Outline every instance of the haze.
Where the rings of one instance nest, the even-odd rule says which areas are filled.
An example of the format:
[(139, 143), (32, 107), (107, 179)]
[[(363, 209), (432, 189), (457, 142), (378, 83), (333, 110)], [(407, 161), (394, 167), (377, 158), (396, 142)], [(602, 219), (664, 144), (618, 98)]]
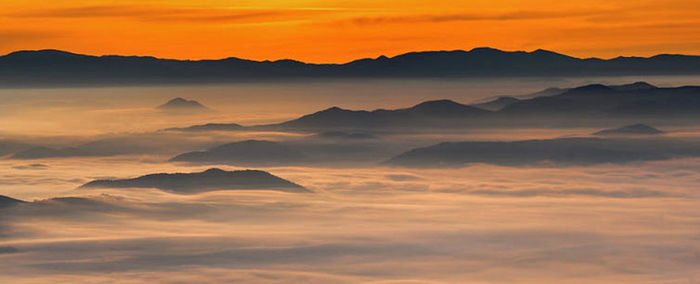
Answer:
[[(178, 132), (161, 129), (213, 122), (253, 125), (285, 121), (335, 105), (350, 109), (403, 108), (427, 100), (449, 98), (463, 103), (487, 101), (499, 95), (524, 95), (549, 87), (569, 88), (592, 82), (623, 84), (644, 80), (664, 87), (696, 83), (697, 77), (465, 80), (354, 80), (252, 84), (2, 90), (2, 140), (56, 148), (90, 145), (91, 152), (63, 151), (60, 155), (20, 159), (7, 156), (0, 162), (2, 195), (33, 202), (3, 210), (0, 239), (1, 280), (11, 283), (34, 282), (183, 282), (287, 282), (291, 283), (428, 282), (540, 283), (545, 282), (691, 282), (699, 276), (697, 191), (699, 159), (691, 156), (659, 161), (563, 166), (545, 165), (502, 166), (477, 163), (455, 168), (405, 168), (380, 165), (384, 161), (407, 150), (446, 141), (504, 141), (586, 136), (600, 129), (593, 127), (540, 127), (503, 130), (487, 128), (459, 131), (414, 131), (407, 133), (375, 133), (376, 138), (343, 141), (316, 137), (311, 132), (229, 131)], [(218, 191), (187, 195), (153, 189), (77, 188), (92, 180), (136, 177), (152, 173), (197, 172), (214, 167), (230, 170), (250, 168), (261, 169), (310, 189), (311, 193), (294, 193), (259, 190)], [(277, 141), (313, 156), (303, 161), (281, 160), (272, 164), (259, 160), (195, 163), (167, 162), (175, 155), (248, 139)], [(203, 112), (170, 113), (156, 107), (175, 97), (194, 99), (211, 109)], [(700, 137), (697, 126), (668, 126), (665, 136), (692, 141)]]
[(700, 0), (483, 1), (356, 0), (190, 1), (3, 0), (0, 4), (0, 283), (385, 283), (700, 283)]

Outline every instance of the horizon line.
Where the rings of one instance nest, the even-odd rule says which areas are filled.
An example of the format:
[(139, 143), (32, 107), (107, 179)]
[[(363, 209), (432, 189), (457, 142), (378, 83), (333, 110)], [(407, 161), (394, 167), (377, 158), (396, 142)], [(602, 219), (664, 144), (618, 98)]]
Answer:
[(306, 64), (321, 65), (342, 65), (362, 60), (376, 60), (382, 58), (392, 59), (404, 55), (416, 53), (449, 52), (473, 52), (477, 50), (493, 50), (506, 53), (534, 53), (540, 51), (554, 53), (560, 55), (582, 60), (594, 59), (603, 60), (610, 60), (620, 58), (642, 58), (647, 59), (659, 56), (669, 55), (676, 56), (700, 56), (700, 54), (664, 53), (659, 53), (648, 56), (627, 56), (621, 55), (614, 57), (607, 58), (597, 57), (578, 57), (555, 51), (539, 48), (531, 51), (521, 50), (507, 50), (483, 46), (481, 47), (475, 47), (469, 50), (463, 49), (445, 50), (428, 50), (401, 52), (395, 55), (389, 56), (384, 54), (374, 57), (369, 57), (359, 58), (343, 62), (310, 62), (289, 58), (257, 60), (233, 56), (218, 58), (190, 59), (180, 59), (152, 56), (154, 55), (135, 55), (103, 54), (100, 55), (74, 52), (60, 49), (49, 48), (35, 49), (25, 49), (13, 51), (0, 56), (0, 58), (8, 56), (13, 54), (25, 52), (45, 52), (50, 51), (90, 57), (128, 57), (151, 58), (162, 60), (187, 61), (216, 61), (230, 59), (236, 59), (257, 62), (268, 62), (293, 61)]

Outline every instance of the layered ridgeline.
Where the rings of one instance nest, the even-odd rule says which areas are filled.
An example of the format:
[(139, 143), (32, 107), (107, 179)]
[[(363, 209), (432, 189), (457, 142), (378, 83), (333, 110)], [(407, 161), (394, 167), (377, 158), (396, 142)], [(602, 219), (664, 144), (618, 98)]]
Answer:
[(321, 131), (351, 129), (415, 129), (460, 128), (494, 126), (536, 125), (541, 128), (550, 125), (564, 126), (594, 124), (609, 124), (611, 119), (620, 124), (643, 120), (678, 121), (684, 120), (695, 121), (700, 115), (700, 87), (690, 86), (671, 88), (661, 88), (642, 82), (627, 85), (609, 86), (596, 84), (567, 89), (551, 89), (524, 97), (501, 97), (490, 101), (469, 105), (459, 103), (449, 100), (440, 100), (424, 102), (408, 108), (391, 110), (380, 109), (371, 111), (361, 110), (351, 110), (334, 107), (278, 124), (245, 127), (238, 124), (209, 124), (173, 129), (190, 131), (215, 130), (282, 130)]
[(657, 135), (664, 134), (664, 132), (658, 129), (645, 124), (634, 124), (616, 128), (606, 129), (593, 133), (593, 135), (602, 136), (638, 136)]
[(34, 146), (20, 142), (7, 140), (0, 140), (0, 156), (4, 156), (9, 154), (16, 153), (22, 151), (24, 151), (33, 147), (35, 147)]
[(553, 165), (557, 166), (576, 165), (586, 165), (606, 163), (626, 163), (638, 161), (649, 161), (688, 157), (700, 157), (700, 145), (697, 141), (669, 139), (615, 139), (580, 137), (537, 140), (503, 141), (480, 141), (446, 142), (426, 147), (417, 148), (398, 155), (385, 162), (388, 165), (408, 167), (459, 167), (477, 163), (491, 164), (508, 166), (541, 165)]
[(194, 100), (189, 100), (182, 98), (178, 97), (170, 100), (167, 102), (157, 107), (158, 110), (169, 112), (197, 112), (206, 111), (210, 109), (200, 103)]
[(12, 207), (20, 204), (24, 203), (26, 202), (6, 196), (0, 195), (0, 209)]
[(178, 60), (131, 56), (93, 56), (77, 54), (56, 50), (18, 51), (0, 57), (0, 83), (23, 86), (32, 85), (122, 84), (210, 82), (224, 82), (231, 81), (318, 78), (361, 78), (462, 77), (585, 76), (700, 74), (700, 56), (663, 54), (651, 57), (619, 57), (611, 59), (577, 58), (545, 50), (508, 52), (490, 48), (476, 48), (471, 50), (412, 52), (389, 58), (384, 56), (373, 59), (362, 59), (343, 64), (311, 64), (293, 60), (257, 61), (234, 58), (214, 60)]
[(222, 145), (203, 151), (190, 152), (179, 155), (171, 159), (172, 162), (209, 163), (217, 163), (241, 165), (254, 165), (258, 166), (265, 165), (282, 165), (303, 162), (306, 156), (297, 149), (277, 142), (257, 140), (247, 140), (245, 141), (235, 142)]
[(192, 173), (164, 173), (152, 174), (130, 179), (98, 180), (92, 181), (81, 186), (81, 188), (154, 188), (181, 194), (190, 194), (220, 190), (272, 190), (290, 192), (311, 192), (299, 185), (271, 174), (265, 171), (251, 170), (227, 171), (219, 169), (213, 168), (202, 172)]

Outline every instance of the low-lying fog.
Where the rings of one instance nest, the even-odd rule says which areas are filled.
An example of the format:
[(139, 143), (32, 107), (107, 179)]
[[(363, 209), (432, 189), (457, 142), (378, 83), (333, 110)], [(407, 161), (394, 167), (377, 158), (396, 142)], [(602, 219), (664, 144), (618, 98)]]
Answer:
[[(28, 202), (7, 207), (0, 197), (0, 283), (220, 283), (224, 282), (263, 283), (695, 283), (700, 277), (700, 157), (694, 153), (660, 158), (563, 165), (542, 163), (511, 166), (483, 163), (444, 167), (405, 168), (382, 163), (406, 151), (447, 141), (501, 141), (590, 136), (598, 128), (522, 129), (485, 129), (444, 132), (398, 133), (349, 136), (272, 132), (184, 132), (156, 130), (212, 122), (234, 122), (246, 125), (283, 121), (336, 105), (351, 109), (400, 108), (431, 99), (451, 99), (465, 103), (500, 95), (523, 95), (551, 87), (572, 87), (591, 82), (621, 84), (642, 80), (661, 86), (698, 85), (698, 77), (626, 78), (405, 81), (291, 83), (214, 86), (125, 87), (67, 89), (0, 89), (0, 154), (0, 195)], [(227, 170), (260, 169), (307, 188), (311, 194), (260, 190), (228, 190), (185, 195), (149, 188), (78, 188), (95, 179), (132, 178), (155, 173), (198, 173), (211, 167)], [(297, 151), (306, 159), (268, 163), (248, 160), (210, 161), (201, 163), (169, 162), (176, 155), (250, 139), (273, 141), (266, 149)], [(662, 128), (666, 133), (656, 138), (631, 138), (663, 148), (700, 141), (700, 127)], [(183, 114), (165, 113), (154, 108), (177, 96), (197, 100), (214, 111)], [(612, 153), (606, 148), (595, 148), (602, 155)], [(51, 148), (24, 152), (38, 145)]]
[[(587, 78), (524, 78), (508, 80), (496, 79), (377, 80), (371, 81), (340, 80), (336, 81), (261, 83), (246, 83), (227, 85), (204, 85), (84, 88), (44, 89), (0, 89), (0, 135), (19, 134), (44, 135), (90, 135), (119, 132), (139, 132), (211, 122), (233, 122), (245, 125), (279, 122), (334, 106), (350, 109), (390, 109), (408, 107), (427, 100), (450, 99), (466, 104), (492, 97), (508, 95), (525, 95), (552, 87), (567, 88), (593, 83), (612, 84), (623, 84), (645, 81), (660, 87), (691, 85), (697, 85), (700, 80), (697, 76), (664, 77), (651, 76), (643, 77)], [(212, 111), (186, 115), (165, 115), (155, 107), (177, 97), (193, 99), (212, 109)]]

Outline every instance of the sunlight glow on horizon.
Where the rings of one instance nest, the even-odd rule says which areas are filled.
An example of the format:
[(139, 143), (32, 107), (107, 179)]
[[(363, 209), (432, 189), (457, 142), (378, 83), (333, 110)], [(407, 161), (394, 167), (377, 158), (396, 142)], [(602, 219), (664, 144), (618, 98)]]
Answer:
[(214, 59), (232, 57), (260, 60), (290, 59), (320, 63), (341, 63), (360, 58), (398, 55), (406, 52), (432, 50), (469, 50), (476, 47), (491, 47), (509, 51), (545, 49), (577, 57), (647, 56), (664, 53), (700, 54), (700, 19), (696, 16), (700, 11), (700, 2), (689, 0), (644, 0), (640, 1), (618, 0), (612, 1), (594, 0), (573, 3), (547, 0), (516, 1), (512, 0), (431, 2), (427, 1), (366, 0), (352, 1), (329, 0), (243, 1), (163, 1), (159, 0), (107, 2), (103, 4), (82, 0), (66, 0), (47, 3), (34, 0), (25, 1), (9, 0), (0, 4), (0, 38), (0, 53), (4, 54), (18, 50), (55, 49), (94, 55), (114, 54), (151, 56), (179, 59)]

